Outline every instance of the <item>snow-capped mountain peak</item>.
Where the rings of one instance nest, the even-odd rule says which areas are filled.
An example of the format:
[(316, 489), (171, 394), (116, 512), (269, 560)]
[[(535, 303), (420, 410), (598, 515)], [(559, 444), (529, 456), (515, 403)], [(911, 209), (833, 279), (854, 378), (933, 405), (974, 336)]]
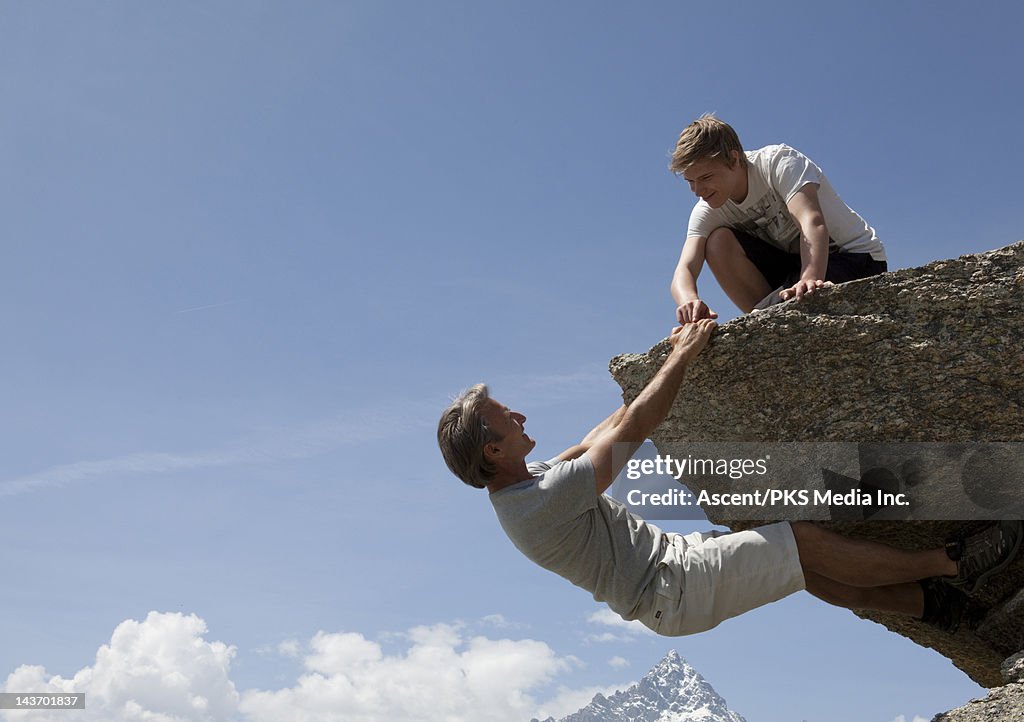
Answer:
[[(745, 722), (743, 717), (729, 709), (725, 701), (701, 675), (673, 649), (633, 686), (609, 697), (598, 694), (587, 706), (557, 722)], [(552, 717), (543, 722), (555, 722)]]

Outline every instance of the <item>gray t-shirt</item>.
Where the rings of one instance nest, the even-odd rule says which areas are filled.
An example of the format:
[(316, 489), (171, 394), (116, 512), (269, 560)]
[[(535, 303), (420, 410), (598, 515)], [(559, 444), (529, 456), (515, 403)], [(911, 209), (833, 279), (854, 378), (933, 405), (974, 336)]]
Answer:
[(748, 193), (743, 202), (737, 203), (729, 199), (720, 208), (714, 209), (703, 200), (698, 201), (692, 210), (688, 226), (687, 237), (708, 237), (713, 230), (723, 226), (742, 231), (790, 253), (799, 253), (800, 228), (786, 206), (796, 193), (807, 184), (817, 184), (818, 199), (830, 237), (830, 250), (841, 249), (846, 252), (869, 253), (874, 260), (885, 261), (886, 257), (883, 245), (872, 228), (838, 196), (823, 172), (815, 163), (798, 151), (786, 145), (771, 145), (746, 153), (747, 163)]
[(576, 460), (529, 463), (527, 468), (535, 476), (489, 495), (500, 523), (513, 544), (529, 559), (593, 594), (595, 600), (603, 602), (626, 620), (644, 616), (653, 601), (647, 593), (661, 557), (663, 531), (630, 513), (619, 501), (596, 493), (594, 468), (585, 454)]

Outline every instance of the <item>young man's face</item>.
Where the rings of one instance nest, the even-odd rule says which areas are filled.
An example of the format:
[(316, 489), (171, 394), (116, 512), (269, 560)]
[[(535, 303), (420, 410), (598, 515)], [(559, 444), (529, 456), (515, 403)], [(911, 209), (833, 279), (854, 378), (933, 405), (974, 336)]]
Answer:
[(490, 443), (500, 448), (506, 457), (513, 460), (525, 459), (527, 455), (536, 446), (536, 441), (530, 438), (524, 431), (525, 415), (512, 411), (507, 407), (493, 399), (488, 399), (483, 415), (488, 427), (498, 436), (500, 440)]
[(738, 202), (744, 200), (747, 191), (746, 176), (746, 167), (738, 161), (738, 153), (734, 151), (733, 162), (731, 166), (717, 159), (707, 158), (695, 162), (684, 171), (683, 176), (695, 194), (713, 208), (719, 208), (729, 199)]

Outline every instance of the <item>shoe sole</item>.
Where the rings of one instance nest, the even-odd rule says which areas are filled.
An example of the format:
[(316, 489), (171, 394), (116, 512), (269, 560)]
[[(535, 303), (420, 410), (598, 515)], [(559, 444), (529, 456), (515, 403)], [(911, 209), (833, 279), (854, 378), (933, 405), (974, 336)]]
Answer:
[(1016, 542), (1005, 560), (981, 574), (970, 588), (964, 587), (965, 593), (969, 595), (975, 594), (984, 584), (987, 580), (1007, 567), (1014, 561), (1024, 539), (1024, 522), (1018, 521), (1016, 524), (1017, 530)]

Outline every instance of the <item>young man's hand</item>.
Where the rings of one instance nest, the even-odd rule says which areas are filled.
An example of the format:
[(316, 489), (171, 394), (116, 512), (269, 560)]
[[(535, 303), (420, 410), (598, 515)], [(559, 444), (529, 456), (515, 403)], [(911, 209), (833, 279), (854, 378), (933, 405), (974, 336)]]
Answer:
[[(639, 446), (667, 416), (678, 393), (687, 368), (695, 356), (705, 347), (717, 324), (713, 319), (703, 319), (673, 329), (669, 339), (673, 349), (661, 367), (629, 406), (614, 414), (603, 433), (599, 433), (585, 452), (594, 468), (596, 491), (599, 495), (605, 492)], [(566, 458), (572, 458), (578, 447), (564, 452)]]
[(674, 353), (686, 356), (690, 359), (694, 358), (707, 344), (717, 324), (713, 319), (702, 319), (673, 328), (670, 337), (670, 343), (672, 344)]
[(684, 303), (676, 308), (676, 322), (682, 325), (703, 319), (714, 319), (718, 317), (718, 314), (710, 309), (702, 300), (698, 298)]
[(798, 299), (805, 295), (810, 295), (818, 289), (835, 285), (828, 281), (818, 280), (809, 281), (807, 280), (801, 280), (789, 289), (785, 289), (779, 292), (780, 298), (784, 301), (794, 298)]

